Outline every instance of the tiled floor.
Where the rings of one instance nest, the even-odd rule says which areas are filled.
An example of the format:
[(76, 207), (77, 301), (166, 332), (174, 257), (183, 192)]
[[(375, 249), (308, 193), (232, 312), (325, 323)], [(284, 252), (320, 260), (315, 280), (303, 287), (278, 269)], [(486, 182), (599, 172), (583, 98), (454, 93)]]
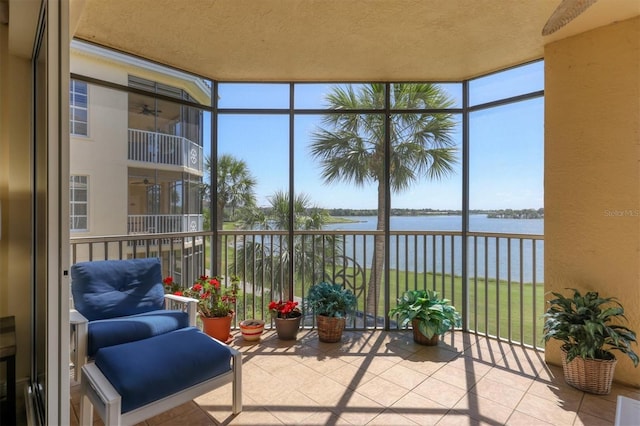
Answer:
[[(545, 365), (542, 353), (459, 332), (447, 334), (437, 347), (414, 345), (410, 332), (345, 332), (341, 343), (328, 344), (319, 342), (315, 331), (300, 332), (297, 341), (280, 341), (273, 331), (266, 331), (259, 343), (246, 343), (238, 333), (231, 345), (243, 352), (243, 411), (235, 417), (230, 413), (231, 385), (204, 395), (191, 402), (148, 420), (145, 424), (152, 425), (417, 425), (613, 425), (617, 394), (640, 400), (640, 390), (614, 384), (610, 395), (600, 396), (583, 393), (565, 384), (561, 368)], [(72, 418), (76, 425), (79, 411), (78, 386), (72, 388)]]

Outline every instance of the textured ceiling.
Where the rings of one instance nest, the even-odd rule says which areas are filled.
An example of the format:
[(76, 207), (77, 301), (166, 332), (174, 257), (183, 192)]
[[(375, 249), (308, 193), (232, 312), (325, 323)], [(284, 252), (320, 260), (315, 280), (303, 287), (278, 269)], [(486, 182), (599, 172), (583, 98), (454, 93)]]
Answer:
[(551, 36), (543, 37), (540, 30), (561, 0), (227, 0), (75, 0), (71, 3), (76, 37), (161, 62), (217, 80), (252, 81), (304, 81), (461, 80), (543, 57), (545, 43), (617, 21), (640, 15), (640, 0), (600, 0), (572, 22)]

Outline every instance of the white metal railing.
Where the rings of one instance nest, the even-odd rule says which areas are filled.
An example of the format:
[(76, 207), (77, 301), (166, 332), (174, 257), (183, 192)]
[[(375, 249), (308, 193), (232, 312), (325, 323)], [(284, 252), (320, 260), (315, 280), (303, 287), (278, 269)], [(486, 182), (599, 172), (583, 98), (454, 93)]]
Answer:
[(165, 233), (188, 232), (202, 231), (204, 218), (202, 214), (188, 214), (186, 215), (128, 215), (128, 234), (146, 234)]
[[(342, 284), (355, 291), (358, 301), (358, 315), (351, 317), (346, 327), (353, 329), (385, 328), (396, 329), (398, 325), (385, 315), (405, 290), (430, 288), (437, 291), (453, 303), (463, 315), (465, 330), (533, 347), (541, 346), (542, 315), (544, 311), (544, 237), (540, 235), (471, 232), (467, 233), (442, 231), (393, 231), (389, 233), (389, 264), (381, 286), (373, 290), (377, 304), (373, 311), (367, 309), (366, 299), (371, 292), (370, 279), (377, 269), (373, 245), (375, 236), (385, 238), (381, 231), (295, 231), (292, 242), (286, 231), (218, 231), (217, 237), (210, 231), (186, 231), (182, 233), (80, 238), (71, 238), (71, 261), (134, 257), (162, 256), (164, 272), (180, 279), (185, 286), (202, 273), (215, 273), (226, 276), (241, 275), (241, 295), (237, 303), (236, 322), (248, 318), (269, 319), (267, 307), (270, 300), (285, 296), (281, 292), (289, 287), (289, 262), (293, 260), (294, 278), (290, 296), (303, 302), (309, 287), (320, 280), (328, 280)], [(188, 223), (188, 219), (178, 214), (176, 222)], [(287, 249), (291, 241), (295, 249), (291, 256)]]
[(184, 137), (154, 132), (135, 129), (128, 129), (128, 160), (181, 166), (202, 173), (204, 168), (203, 149), (204, 148)]

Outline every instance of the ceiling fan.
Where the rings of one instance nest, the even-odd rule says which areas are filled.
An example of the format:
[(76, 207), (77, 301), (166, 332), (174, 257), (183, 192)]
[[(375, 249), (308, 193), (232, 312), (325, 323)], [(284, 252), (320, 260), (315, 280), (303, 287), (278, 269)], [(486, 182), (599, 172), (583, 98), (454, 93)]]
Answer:
[(135, 181), (131, 182), (131, 185), (141, 185), (150, 186), (155, 184), (148, 179), (149, 178), (145, 178), (141, 181)]
[(563, 27), (583, 12), (598, 0), (561, 0), (561, 2), (549, 18), (542, 30), (542, 35), (545, 36), (553, 33)]
[(138, 107), (140, 108), (138, 112), (140, 114), (144, 115), (148, 115), (159, 116), (157, 115), (163, 111), (161, 110), (155, 109), (151, 107), (150, 108), (148, 104), (142, 104)]

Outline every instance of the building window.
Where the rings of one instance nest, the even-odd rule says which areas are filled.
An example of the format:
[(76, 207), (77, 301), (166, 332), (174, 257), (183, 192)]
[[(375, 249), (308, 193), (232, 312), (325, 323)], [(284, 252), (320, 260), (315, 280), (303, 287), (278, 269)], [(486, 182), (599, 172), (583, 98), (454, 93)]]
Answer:
[(71, 135), (88, 136), (88, 98), (87, 83), (81, 81), (71, 80), (70, 85), (70, 131)]
[(71, 175), (70, 180), (70, 231), (88, 231), (88, 176), (83, 176)]

